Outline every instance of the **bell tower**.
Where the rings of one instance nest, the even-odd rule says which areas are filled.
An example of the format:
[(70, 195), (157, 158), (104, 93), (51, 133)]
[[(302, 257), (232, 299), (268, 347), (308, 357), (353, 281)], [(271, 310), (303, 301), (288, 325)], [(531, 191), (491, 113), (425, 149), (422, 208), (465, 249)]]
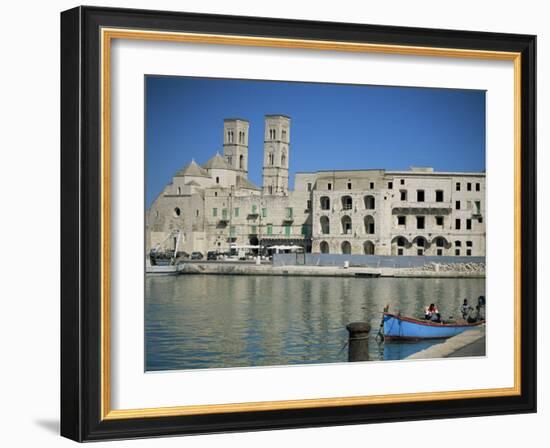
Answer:
[(248, 120), (236, 118), (224, 119), (224, 129), (223, 146), (224, 157), (228, 164), (242, 176), (247, 179), (248, 171), (248, 142), (249, 124)]
[(288, 195), (288, 173), (289, 161), (290, 139), (290, 117), (283, 115), (265, 115), (264, 145), (263, 178), (263, 193), (267, 195)]

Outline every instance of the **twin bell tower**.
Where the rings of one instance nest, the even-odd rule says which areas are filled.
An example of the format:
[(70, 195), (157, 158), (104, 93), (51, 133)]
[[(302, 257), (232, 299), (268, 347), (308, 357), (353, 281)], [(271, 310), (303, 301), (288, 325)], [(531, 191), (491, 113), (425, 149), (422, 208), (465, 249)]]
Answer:
[[(288, 175), (290, 140), (290, 117), (283, 115), (265, 115), (264, 140), (263, 175), (263, 195), (271, 195), (284, 196), (288, 194)], [(230, 167), (238, 172), (242, 177), (247, 178), (248, 172), (248, 150), (249, 124), (248, 120), (233, 118), (224, 120), (224, 156)]]

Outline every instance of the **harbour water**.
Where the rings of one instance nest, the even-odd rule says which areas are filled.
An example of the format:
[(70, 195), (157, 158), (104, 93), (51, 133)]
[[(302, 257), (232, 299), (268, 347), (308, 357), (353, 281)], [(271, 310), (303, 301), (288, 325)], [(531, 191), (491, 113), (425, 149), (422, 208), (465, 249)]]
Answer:
[(383, 307), (389, 304), (392, 312), (400, 311), (403, 315), (421, 316), (424, 306), (432, 302), (437, 304), (443, 318), (457, 317), (464, 297), (475, 303), (479, 295), (485, 295), (485, 279), (444, 278), (354, 278), (260, 276), (199, 275), (146, 276), (145, 295), (145, 327), (146, 371), (185, 369), (261, 366), (343, 362), (347, 362), (347, 337), (346, 324), (355, 321), (368, 321), (372, 327), (369, 344), (369, 356), (372, 361), (402, 359), (433, 344), (433, 341), (417, 343), (379, 343), (376, 339)]

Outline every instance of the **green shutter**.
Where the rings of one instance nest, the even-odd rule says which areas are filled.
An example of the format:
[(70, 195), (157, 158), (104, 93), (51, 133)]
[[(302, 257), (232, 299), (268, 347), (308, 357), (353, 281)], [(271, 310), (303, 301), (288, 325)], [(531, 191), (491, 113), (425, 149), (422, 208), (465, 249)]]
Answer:
[(267, 226), (267, 235), (272, 235), (273, 231), (272, 225), (270, 224), (268, 225)]
[(262, 208), (262, 216), (263, 218), (267, 217), (267, 208)]
[(227, 219), (227, 209), (222, 209), (222, 215), (223, 219)]
[(239, 215), (239, 209), (238, 207), (234, 209), (235, 217), (238, 217)]
[(291, 234), (291, 226), (287, 225), (285, 225), (285, 235), (288, 236)]
[(230, 237), (234, 237), (235, 235), (235, 226), (230, 226)]
[(257, 205), (252, 205), (252, 214), (256, 214), (257, 212)]
[(212, 214), (215, 218), (217, 215), (217, 208), (213, 208), (212, 210)]

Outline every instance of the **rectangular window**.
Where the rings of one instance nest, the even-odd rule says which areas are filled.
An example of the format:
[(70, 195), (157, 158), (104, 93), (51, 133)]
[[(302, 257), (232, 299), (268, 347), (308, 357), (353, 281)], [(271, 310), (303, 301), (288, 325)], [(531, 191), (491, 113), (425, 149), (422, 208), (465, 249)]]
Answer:
[(262, 216), (263, 218), (267, 217), (267, 208), (262, 208)]
[(467, 191), (471, 191), (472, 189), (472, 185), (469, 181), (467, 184)]
[(311, 200), (307, 200), (306, 206), (306, 210), (311, 210), (312, 201)]
[(467, 241), (466, 244), (467, 247), (472, 247), (472, 241)]
[(472, 221), (471, 219), (467, 219), (466, 222), (466, 228), (467, 230), (471, 230), (472, 228)]
[(418, 256), (422, 256), (423, 254), (423, 249), (417, 249), (417, 254)]
[(235, 226), (230, 226), (230, 237), (234, 237), (235, 235)]
[(401, 179), (400, 182), (401, 185), (404, 185), (405, 184), (405, 180), (403, 179)]
[(417, 190), (417, 202), (424, 202), (425, 198), (425, 194), (424, 190)]
[(235, 217), (239, 217), (239, 209), (237, 206), (234, 210), (234, 213)]
[(222, 209), (222, 217), (223, 219), (227, 219), (227, 209), (223, 208), (225, 209)]
[(461, 189), (461, 183), (459, 182), (457, 182), (455, 186), (456, 191), (460, 191)]
[(402, 201), (406, 201), (407, 199), (407, 191), (405, 190), (400, 190), (400, 200)]
[(371, 188), (369, 189), (374, 189), (374, 182), (370, 182), (369, 187)]
[(475, 201), (475, 212), (476, 214), (480, 214), (481, 212), (481, 202), (479, 201)]
[(252, 205), (252, 214), (256, 214), (257, 212), (257, 205)]
[(309, 234), (309, 226), (305, 224), (301, 226), (301, 234), (305, 236), (308, 236)]
[(397, 219), (397, 224), (400, 226), (405, 226), (406, 224), (406, 216), (398, 216)]
[(393, 189), (393, 182), (388, 182), (388, 189), (391, 189), (389, 190)]
[(272, 235), (273, 233), (273, 231), (272, 224), (268, 224), (267, 227), (267, 235)]
[(307, 191), (311, 191), (312, 187), (312, 184), (311, 183), (307, 183)]
[(328, 183), (327, 186), (327, 188), (328, 190), (332, 190), (332, 183)]
[(443, 190), (436, 190), (436, 202), (443, 202), (444, 200), (444, 194)]
[(439, 226), (443, 226), (444, 222), (444, 217), (442, 216), (437, 216), (435, 217), (436, 223), (436, 225)]
[(251, 234), (257, 234), (257, 227), (256, 225), (252, 225), (251, 228)]
[(213, 208), (212, 211), (212, 216), (215, 217), (217, 216), (217, 208)]
[(460, 249), (455, 249), (455, 256), (460, 256)]
[(455, 246), (457, 247), (461, 247), (461, 241), (455, 241)]
[(423, 216), (418, 216), (416, 217), (417, 225), (417, 229), (424, 229), (425, 227), (425, 217)]
[(352, 183), (350, 182), (348, 182), (347, 185), (348, 190), (351, 190), (352, 188)]
[(467, 256), (471, 256), (472, 252), (471, 249), (467, 249), (466, 254)]
[(398, 248), (398, 255), (401, 256), (403, 255), (403, 248)]
[(291, 234), (291, 226), (289, 225), (285, 225), (285, 235), (288, 236)]
[(437, 249), (437, 256), (442, 256), (443, 254), (443, 250), (441, 249)]
[(476, 191), (480, 191), (480, 183), (476, 183)]
[(286, 210), (286, 218), (290, 219), (291, 218), (293, 217), (293, 208), (291, 207), (287, 207)]
[(456, 210), (460, 210), (461, 208), (461, 203), (460, 201), (456, 201), (455, 204), (455, 208)]
[(456, 219), (455, 222), (455, 228), (456, 230), (460, 230), (461, 228), (461, 221), (460, 219)]

